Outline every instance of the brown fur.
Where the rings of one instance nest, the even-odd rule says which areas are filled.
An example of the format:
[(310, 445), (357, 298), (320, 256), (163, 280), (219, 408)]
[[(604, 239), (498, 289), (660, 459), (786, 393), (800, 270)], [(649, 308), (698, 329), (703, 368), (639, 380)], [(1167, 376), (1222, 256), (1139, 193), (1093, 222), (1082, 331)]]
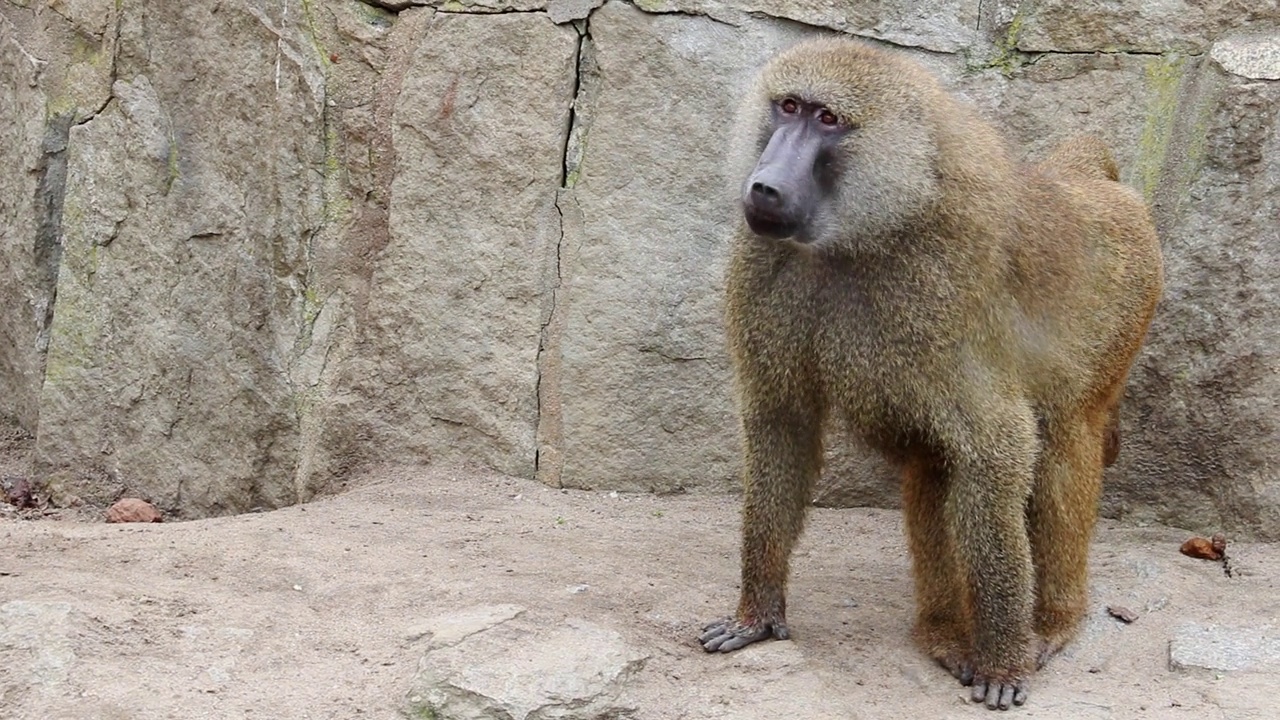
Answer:
[(784, 600), (790, 560), (822, 462), (822, 428), (829, 413), (844, 413), (875, 447), (902, 464), (905, 513), (918, 607), (914, 634), (922, 649), (961, 676), (1020, 691), (1035, 666), (1072, 639), (1087, 604), (1086, 563), (1104, 467), (1118, 449), (1117, 404), (1162, 290), (1162, 254), (1148, 210), (1137, 193), (1117, 182), (1118, 169), (1105, 145), (1093, 138), (1073, 138), (1037, 166), (1016, 164), (997, 132), (970, 108), (947, 95), (926, 71), (899, 56), (844, 39), (823, 39), (792, 48), (766, 66), (745, 106), (733, 181), (746, 177), (767, 136), (769, 102), (785, 93), (823, 104), (855, 128), (840, 145), (842, 175), (825, 236), (809, 245), (760, 238), (740, 222), (727, 274), (726, 321), (745, 442), (741, 599), (730, 631), (787, 637)]

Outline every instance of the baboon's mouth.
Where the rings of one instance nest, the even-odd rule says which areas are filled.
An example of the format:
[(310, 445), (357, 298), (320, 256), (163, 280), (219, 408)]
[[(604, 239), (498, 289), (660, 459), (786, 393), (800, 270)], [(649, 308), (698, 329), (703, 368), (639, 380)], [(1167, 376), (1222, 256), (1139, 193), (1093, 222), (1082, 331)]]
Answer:
[(745, 218), (750, 229), (755, 234), (773, 239), (784, 239), (795, 235), (799, 229), (799, 224), (779, 216), (748, 206), (745, 210)]

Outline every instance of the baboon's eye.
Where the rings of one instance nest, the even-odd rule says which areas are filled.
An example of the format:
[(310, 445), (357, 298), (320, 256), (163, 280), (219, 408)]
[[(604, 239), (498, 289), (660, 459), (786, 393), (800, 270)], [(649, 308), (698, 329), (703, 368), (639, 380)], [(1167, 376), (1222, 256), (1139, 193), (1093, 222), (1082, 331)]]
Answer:
[(797, 101), (792, 98), (784, 98), (780, 105), (783, 112), (787, 114), (795, 114), (800, 109)]
[(838, 123), (838, 119), (836, 115), (830, 111), (824, 109), (819, 116), (819, 119), (824, 125), (833, 126)]

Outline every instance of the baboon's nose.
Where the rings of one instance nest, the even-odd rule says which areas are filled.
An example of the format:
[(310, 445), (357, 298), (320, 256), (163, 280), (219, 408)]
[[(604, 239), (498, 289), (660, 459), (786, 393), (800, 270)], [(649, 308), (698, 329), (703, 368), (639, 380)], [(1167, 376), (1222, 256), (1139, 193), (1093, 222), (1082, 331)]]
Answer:
[(749, 227), (756, 233), (767, 237), (784, 238), (795, 232), (795, 222), (794, 213), (788, 208), (787, 195), (775, 185), (763, 180), (754, 180), (750, 183), (743, 207)]
[(752, 200), (763, 208), (776, 209), (782, 205), (783, 201), (782, 195), (777, 188), (773, 186), (760, 181), (756, 181), (751, 184), (750, 191), (752, 196)]

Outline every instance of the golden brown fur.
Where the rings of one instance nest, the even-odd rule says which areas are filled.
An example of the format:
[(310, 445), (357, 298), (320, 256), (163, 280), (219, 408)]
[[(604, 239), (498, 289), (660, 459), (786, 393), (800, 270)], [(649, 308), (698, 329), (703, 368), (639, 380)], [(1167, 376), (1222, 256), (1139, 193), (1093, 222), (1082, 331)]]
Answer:
[(814, 215), (815, 240), (808, 244), (758, 237), (740, 222), (727, 274), (726, 321), (745, 442), (741, 600), (735, 618), (719, 631), (747, 640), (786, 636), (785, 597), (789, 559), (822, 464), (822, 428), (829, 413), (843, 413), (873, 446), (903, 465), (904, 505), (918, 602), (914, 636), (925, 651), (975, 686), (975, 698), (1007, 707), (1012, 689), (1025, 698), (1025, 680), (1040, 662), (1070, 640), (1086, 607), (1086, 556), (1096, 517), (1103, 466), (1117, 450), (1116, 407), (1162, 290), (1161, 253), (1148, 211), (1138, 194), (1117, 182), (1118, 168), (1104, 144), (1093, 138), (1072, 138), (1039, 165), (1017, 164), (994, 128), (942, 90), (932, 76), (906, 59), (850, 40), (826, 39), (805, 43), (779, 55), (764, 70), (745, 105), (732, 179), (745, 178), (768, 136), (770, 103), (785, 93), (821, 103), (854, 128), (840, 144), (840, 178), (829, 207)]

